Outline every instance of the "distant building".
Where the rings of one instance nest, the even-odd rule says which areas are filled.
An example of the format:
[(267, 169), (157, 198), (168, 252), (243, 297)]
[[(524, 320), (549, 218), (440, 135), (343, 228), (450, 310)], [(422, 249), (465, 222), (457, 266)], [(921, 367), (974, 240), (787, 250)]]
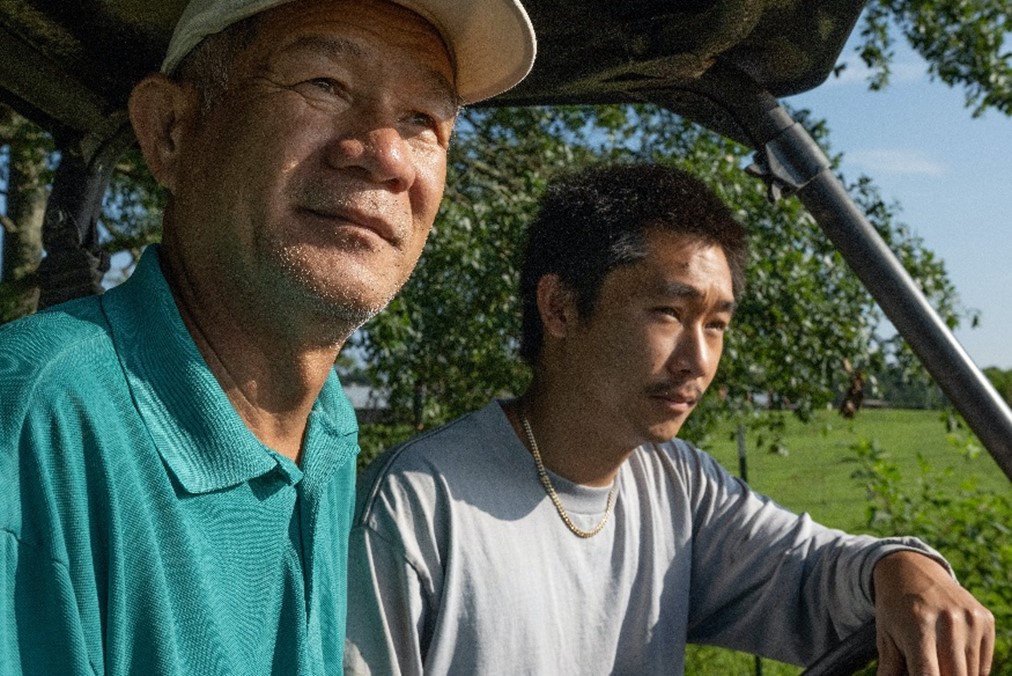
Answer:
[(343, 385), (344, 392), (351, 402), (355, 410), (360, 424), (380, 422), (383, 416), (388, 410), (386, 396), (368, 385), (353, 383)]

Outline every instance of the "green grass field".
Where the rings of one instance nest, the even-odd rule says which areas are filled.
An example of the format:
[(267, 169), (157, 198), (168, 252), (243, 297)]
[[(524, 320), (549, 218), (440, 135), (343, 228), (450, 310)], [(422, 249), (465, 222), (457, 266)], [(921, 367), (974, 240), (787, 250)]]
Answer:
[[(746, 430), (749, 484), (756, 490), (769, 496), (792, 510), (809, 512), (816, 520), (828, 525), (850, 530), (859, 530), (865, 522), (867, 502), (863, 487), (851, 476), (859, 466), (852, 444), (862, 438), (875, 439), (891, 460), (900, 466), (903, 478), (913, 484), (920, 475), (918, 453), (936, 470), (953, 467), (953, 483), (972, 476), (980, 488), (997, 491), (1010, 491), (1010, 482), (983, 448), (977, 458), (965, 459), (956, 446), (947, 441), (945, 428), (940, 412), (891, 409), (864, 409), (852, 420), (846, 420), (834, 411), (820, 411), (813, 422), (803, 424), (786, 413), (787, 427), (783, 441), (789, 452), (785, 457), (757, 448), (755, 431)], [(734, 474), (738, 474), (738, 447), (732, 438), (734, 427), (730, 425), (711, 435), (704, 448)]]
[[(972, 479), (979, 488), (999, 494), (1012, 490), (1010, 482), (983, 448), (974, 459), (966, 459), (956, 446), (948, 441), (943, 419), (938, 411), (874, 409), (860, 411), (854, 420), (847, 421), (834, 411), (820, 411), (813, 422), (804, 425), (788, 414), (783, 442), (790, 452), (785, 457), (757, 448), (757, 430), (746, 433), (749, 482), (754, 488), (796, 511), (807, 511), (819, 522), (854, 532), (864, 530), (868, 503), (862, 484), (851, 476), (860, 465), (852, 445), (862, 438), (876, 440), (891, 462), (899, 466), (904, 483), (914, 488), (921, 477), (919, 453), (934, 470), (953, 469), (946, 481), (955, 488), (959, 482)], [(688, 646), (686, 673), (712, 675), (738, 674), (749, 676), (755, 673), (754, 657), (710, 647)], [(734, 474), (738, 474), (738, 455), (733, 426), (729, 424), (712, 435), (704, 448)], [(770, 660), (763, 660), (763, 676), (796, 676), (803, 670)], [(993, 673), (1008, 676), (1007, 667), (998, 667)]]

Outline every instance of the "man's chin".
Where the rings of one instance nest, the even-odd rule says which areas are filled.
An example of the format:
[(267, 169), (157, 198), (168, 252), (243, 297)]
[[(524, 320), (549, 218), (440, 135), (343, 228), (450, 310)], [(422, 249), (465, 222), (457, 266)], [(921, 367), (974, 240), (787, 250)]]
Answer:
[(315, 289), (313, 294), (315, 299), (315, 310), (320, 316), (321, 321), (330, 321), (341, 324), (352, 325), (356, 328), (366, 322), (386, 307), (391, 298), (377, 298), (358, 296), (346, 293), (338, 294), (328, 293), (328, 289)]
[(328, 280), (299, 277), (280, 278), (279, 283), (288, 288), (278, 296), (288, 300), (280, 300), (270, 312), (276, 314), (278, 319), (285, 321), (295, 333), (317, 336), (309, 340), (328, 343), (337, 340), (344, 340), (386, 306), (391, 299), (357, 291), (353, 286), (331, 284)]
[[(372, 260), (370, 255), (359, 256), (342, 252), (327, 256), (317, 255), (308, 255), (305, 249), (286, 250), (275, 265), (280, 276), (296, 295), (316, 306), (316, 311), (337, 319), (361, 323), (366, 321), (384, 308), (403, 285), (402, 275), (397, 273), (400, 261)], [(375, 270), (382, 270), (384, 274), (376, 274)]]
[(649, 443), (665, 443), (677, 437), (684, 423), (685, 418), (669, 421), (659, 424), (649, 430)]

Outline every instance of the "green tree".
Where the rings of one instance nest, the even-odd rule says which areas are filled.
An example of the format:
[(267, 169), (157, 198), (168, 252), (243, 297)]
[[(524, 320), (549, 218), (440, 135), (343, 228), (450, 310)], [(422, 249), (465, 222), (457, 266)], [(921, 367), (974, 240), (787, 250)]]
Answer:
[(100, 240), (105, 251), (119, 259), (119, 271), (113, 270), (115, 277), (112, 282), (122, 281), (139, 258), (144, 247), (161, 240), (161, 222), (167, 194), (155, 181), (148, 170), (139, 149), (133, 146), (119, 158), (103, 203), (103, 212), (99, 222)]
[[(0, 215), (0, 224), (3, 228), (2, 271), (0, 278), (0, 324), (35, 311), (39, 295), (37, 271), (43, 255), (43, 219), (51, 181), (60, 156), (50, 135), (6, 106), (0, 105), (0, 184), (6, 207)], [(138, 150), (134, 147), (120, 157), (105, 197), (99, 227), (101, 245), (108, 254), (118, 256), (119, 265), (127, 271), (136, 260), (143, 246), (159, 239), (164, 195), (147, 170)]]
[[(1004, 47), (1010, 28), (1007, 0), (872, 0), (861, 20), (859, 54), (874, 72), (870, 85), (874, 90), (888, 83), (897, 32), (928, 60), (931, 74), (951, 86), (965, 87), (967, 104), (976, 115), (990, 108), (1012, 115), (1012, 53)], [(52, 139), (4, 106), (0, 106), (0, 185), (4, 186), (7, 208), (0, 218), (5, 234), (3, 275), (0, 279), (0, 323), (34, 310), (37, 293), (36, 269), (42, 256), (41, 243), (42, 210), (54, 159)], [(127, 268), (141, 246), (159, 237), (160, 210), (165, 197), (154, 186), (135, 150), (122, 161), (107, 202), (102, 234), (108, 253), (129, 252)]]
[(447, 188), (442, 209), (420, 263), (409, 283), (388, 308), (354, 337), (353, 343), (361, 352), (376, 385), (383, 388), (396, 412), (396, 420), (419, 427), (449, 419), (493, 394), (513, 391), (527, 376), (512, 352), (520, 327), (515, 292), (518, 282), (517, 259), (525, 225), (533, 215), (536, 200), (549, 176), (573, 164), (587, 163), (593, 156), (579, 140), (586, 122), (583, 110), (530, 108), (464, 111), (451, 152)]
[(34, 310), (38, 296), (38, 286), (35, 274), (43, 254), (42, 225), (48, 192), (47, 186), (51, 179), (50, 160), (52, 142), (39, 128), (6, 106), (0, 106), (0, 182), (5, 186), (4, 195), (6, 208), (0, 219), (3, 228), (2, 275), (0, 279), (0, 321), (26, 314)]
[(910, 377), (910, 373), (906, 372), (891, 365), (887, 365), (886, 370), (874, 376), (877, 395), (886, 401), (889, 405), (897, 408), (941, 410), (951, 406), (939, 386), (932, 381), (922, 380)]
[[(1012, 514), (1012, 495), (981, 490), (972, 479), (968, 479), (959, 466), (936, 469), (920, 457), (920, 470), (913, 489), (905, 489), (900, 470), (875, 440), (861, 440), (852, 447), (861, 466), (853, 475), (865, 485), (868, 497), (867, 524), (869, 533), (885, 536), (901, 533), (914, 535), (929, 543), (947, 558), (961, 584), (994, 613), (996, 629), (992, 674), (1012, 674)], [(952, 444), (962, 450), (966, 462), (971, 462), (977, 450), (975, 439), (958, 427), (948, 438)]]
[(984, 374), (1006, 402), (1012, 405), (1012, 370), (1005, 370), (995, 367), (988, 367), (983, 370)]
[(931, 75), (950, 86), (964, 87), (966, 104), (976, 117), (990, 108), (1012, 116), (1012, 50), (1008, 50), (1007, 39), (1012, 31), (1012, 11), (1007, 0), (872, 0), (862, 17), (860, 32), (862, 42), (858, 48), (861, 58), (873, 71), (870, 87), (877, 89), (887, 85), (890, 74), (890, 64), (894, 59), (895, 28), (928, 63)]

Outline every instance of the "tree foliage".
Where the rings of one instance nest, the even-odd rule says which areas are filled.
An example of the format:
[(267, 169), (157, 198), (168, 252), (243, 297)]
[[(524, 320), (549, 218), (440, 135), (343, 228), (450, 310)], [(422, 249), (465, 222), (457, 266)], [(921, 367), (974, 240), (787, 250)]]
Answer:
[[(996, 640), (991, 674), (1012, 674), (1012, 528), (1012, 496), (1008, 493), (996, 493), (980, 489), (956, 468), (936, 469), (920, 458), (920, 472), (913, 490), (904, 489), (899, 468), (874, 440), (864, 440), (853, 446), (860, 466), (853, 476), (865, 484), (868, 495), (868, 528), (872, 534), (886, 536), (902, 533), (916, 536), (930, 543), (947, 558), (961, 584), (995, 614)], [(971, 462), (977, 448), (972, 437), (958, 429), (949, 434), (950, 443), (965, 450), (966, 462)]]
[[(990, 108), (1012, 115), (1012, 53), (1006, 45), (1011, 21), (1007, 0), (872, 0), (861, 20), (859, 54), (874, 73), (869, 85), (875, 90), (888, 83), (897, 32), (928, 61), (931, 74), (951, 86), (963, 86), (966, 91), (966, 103), (977, 115)], [(38, 293), (34, 272), (41, 258), (41, 208), (57, 155), (50, 137), (0, 104), (0, 184), (7, 207), (1, 219), (5, 234), (4, 270), (0, 285), (0, 323), (32, 311)], [(163, 196), (145, 170), (135, 149), (122, 160), (106, 203), (101, 232), (105, 250), (121, 256), (115, 259), (127, 270), (144, 244), (157, 240)], [(19, 204), (32, 205), (18, 213), (19, 196), (25, 196)], [(487, 157), (494, 168), (499, 158)]]
[(0, 318), (21, 316), (33, 311), (38, 297), (38, 286), (35, 273), (42, 256), (42, 224), (48, 192), (47, 187), (52, 178), (51, 161), (53, 146), (51, 139), (36, 126), (6, 106), (0, 106), (0, 182), (4, 187), (5, 212), (0, 217), (4, 235), (0, 284)]
[(991, 108), (1012, 116), (1012, 49), (1007, 42), (1012, 29), (1012, 11), (1007, 0), (873, 0), (864, 13), (860, 30), (862, 42), (858, 49), (863, 62), (873, 70), (871, 89), (878, 89), (889, 83), (890, 65), (894, 58), (894, 27), (929, 64), (929, 73), (949, 86), (964, 87), (966, 105), (976, 116)]
[[(746, 149), (684, 121), (666, 110), (636, 107), (554, 108), (466, 110), (455, 142), (445, 203), (417, 272), (394, 303), (359, 332), (354, 341), (377, 387), (386, 391), (395, 421), (421, 427), (439, 423), (496, 397), (521, 392), (528, 376), (514, 353), (518, 332), (517, 271), (525, 224), (531, 220), (539, 194), (552, 176), (593, 162), (646, 160), (674, 163), (701, 177), (725, 199), (748, 227), (752, 240), (747, 290), (727, 339), (725, 357), (713, 387), (728, 396), (714, 397), (690, 420), (700, 431), (720, 409), (747, 412), (756, 393), (771, 396), (775, 406), (788, 406), (801, 416), (834, 399), (844, 375), (844, 360), (868, 372), (879, 371), (886, 361), (914, 366), (900, 339), (880, 333), (880, 314), (872, 299), (796, 199), (769, 204), (764, 185), (741, 171), (749, 158)], [(850, 188), (858, 203), (952, 326), (958, 321), (958, 303), (942, 263), (896, 219), (896, 207), (884, 202), (868, 179), (859, 179)], [(826, 130), (819, 124), (811, 124), (813, 133), (825, 143)]]
[[(0, 217), (4, 233), (0, 282), (0, 324), (34, 311), (39, 293), (36, 273), (43, 254), (42, 228), (45, 206), (59, 153), (51, 136), (6, 106), (0, 104), (0, 183), (6, 207)], [(105, 196), (99, 224), (100, 244), (114, 259), (122, 270), (113, 272), (112, 284), (121, 279), (137, 259), (144, 246), (160, 239), (161, 214), (166, 197), (148, 172), (138, 149), (132, 148), (120, 158)]]
[(999, 395), (1012, 407), (1012, 369), (1008, 370), (1004, 370), (996, 367), (988, 367), (983, 370), (984, 374), (995, 388)]
[(105, 197), (99, 225), (102, 246), (118, 263), (112, 273), (122, 279), (137, 261), (143, 248), (149, 244), (161, 241), (161, 217), (167, 195), (150, 174), (138, 148), (133, 147), (120, 157)]
[[(397, 421), (419, 427), (440, 422), (493, 396), (522, 390), (528, 376), (513, 355), (518, 326), (515, 296), (517, 259), (523, 231), (545, 182), (560, 171), (602, 160), (656, 159), (677, 163), (706, 179), (736, 210), (753, 232), (750, 290), (740, 310), (716, 386), (730, 396), (712, 401), (693, 421), (700, 426), (718, 408), (748, 412), (750, 395), (769, 394), (774, 404), (794, 409), (801, 415), (835, 397), (847, 363), (874, 374), (887, 360), (906, 375), (921, 373), (897, 339), (880, 333), (877, 307), (794, 199), (768, 206), (762, 185), (741, 175), (746, 150), (688, 124), (667, 112), (641, 108), (582, 108), (472, 109), (464, 113), (452, 151), (446, 202), (417, 274), (391, 308), (361, 331), (354, 341), (376, 384), (387, 392)], [(1009, 29), (1006, 0), (873, 0), (862, 20), (862, 57), (876, 72), (873, 88), (887, 82), (895, 28), (928, 59), (933, 74), (948, 84), (967, 87), (967, 103), (978, 113), (988, 107), (1009, 113), (1009, 53), (1001, 51)], [(49, 138), (26, 122), (17, 133), (0, 135), (0, 164), (8, 197), (6, 252), (17, 253), (28, 265), (7, 265), (0, 289), (1, 319), (22, 314), (31, 307), (32, 271), (39, 260), (39, 217), (29, 227), (15, 228), (12, 207), (19, 189), (43, 194), (56, 156)], [(101, 221), (103, 246), (128, 268), (144, 244), (157, 240), (163, 198), (134, 150), (120, 161)], [(941, 262), (897, 221), (897, 205), (885, 203), (869, 180), (861, 177), (849, 187), (858, 202), (950, 324), (956, 323), (960, 311)], [(812, 122), (813, 134), (825, 143), (826, 129)], [(0, 133), (8, 128), (9, 111), (1, 109)]]

